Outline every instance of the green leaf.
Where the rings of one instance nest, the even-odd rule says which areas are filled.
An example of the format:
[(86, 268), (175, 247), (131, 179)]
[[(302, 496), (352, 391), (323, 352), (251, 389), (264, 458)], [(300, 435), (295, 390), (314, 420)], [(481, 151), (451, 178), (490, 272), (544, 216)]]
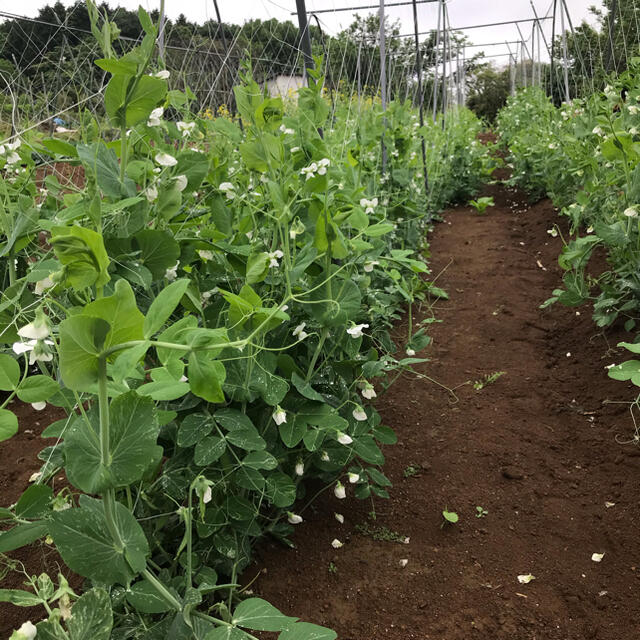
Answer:
[(178, 430), (177, 441), (178, 446), (185, 448), (195, 445), (212, 431), (214, 425), (210, 416), (200, 413), (190, 414), (184, 418)]
[(98, 287), (105, 285), (110, 279), (108, 272), (109, 258), (101, 235), (92, 230), (75, 226), (69, 227), (53, 227), (51, 241), (55, 254), (64, 267), (64, 273), (67, 285), (79, 290), (94, 285)]
[(164, 98), (167, 92), (167, 81), (155, 77), (146, 75), (141, 76), (134, 88), (133, 76), (119, 74), (113, 76), (106, 87), (104, 98), (105, 110), (115, 126), (119, 128), (129, 128), (147, 120), (151, 112)]
[(235, 627), (219, 627), (206, 635), (204, 640), (251, 640), (252, 636)]
[(221, 362), (211, 359), (205, 352), (192, 352), (189, 357), (188, 366), (188, 377), (191, 390), (195, 395), (213, 403), (221, 403), (225, 401), (222, 385), (226, 377), (226, 372), (224, 366)]
[(0, 409), (0, 442), (1, 442), (10, 438), (18, 432), (18, 420), (14, 413), (5, 409)]
[(265, 600), (258, 598), (250, 598), (240, 603), (233, 613), (232, 624), (254, 630), (269, 631), (282, 631), (298, 619), (286, 616)]
[(37, 606), (42, 604), (42, 599), (33, 593), (22, 590), (12, 589), (0, 589), (0, 602), (6, 602), (17, 606), (26, 607)]
[(115, 282), (115, 291), (113, 295), (99, 299), (86, 305), (81, 315), (96, 318), (100, 318), (109, 323), (111, 328), (104, 341), (104, 349), (130, 341), (143, 339), (143, 329), (144, 317), (137, 307), (135, 295), (128, 281), (122, 279)]
[(80, 507), (54, 513), (50, 525), (50, 532), (61, 556), (71, 570), (83, 576), (108, 585), (116, 583), (125, 585), (146, 567), (146, 558), (149, 552), (147, 540), (140, 526), (128, 509), (117, 501), (114, 510), (116, 528), (124, 546), (120, 548), (112, 538), (105, 519), (103, 502), (86, 496), (80, 496)]
[(76, 147), (71, 143), (55, 138), (47, 138), (42, 140), (42, 144), (48, 151), (61, 156), (78, 157), (78, 153)]
[(140, 395), (149, 397), (154, 400), (159, 401), (172, 401), (182, 397), (191, 391), (188, 383), (175, 380), (161, 380), (144, 384), (136, 389), (137, 393)]
[(59, 327), (60, 345), (59, 349), (60, 359), (60, 369), (63, 382), (69, 388), (76, 391), (91, 391), (98, 379), (98, 355), (102, 352), (105, 341), (112, 327), (103, 319), (83, 316), (71, 316), (60, 323)]
[(294, 371), (292, 374), (291, 380), (293, 384), (301, 395), (311, 400), (314, 400), (320, 402), (324, 402), (324, 398), (316, 391), (311, 387), (311, 385), (302, 378)]
[(162, 598), (158, 594), (157, 590), (151, 583), (146, 580), (142, 580), (132, 585), (126, 593), (126, 598), (130, 605), (134, 607), (137, 611), (144, 613), (163, 613), (171, 610), (170, 605)]
[(206, 466), (213, 463), (222, 456), (226, 449), (226, 443), (225, 439), (218, 436), (213, 435), (204, 438), (196, 444), (194, 454), (194, 462), (200, 466)]
[(242, 428), (248, 429), (255, 428), (250, 418), (244, 413), (236, 409), (228, 408), (221, 408), (215, 412), (214, 417), (217, 423), (226, 430), (230, 431)]
[(255, 452), (248, 453), (242, 461), (242, 465), (258, 470), (272, 470), (278, 467), (278, 461), (272, 454), (265, 451), (253, 451)]
[(34, 484), (26, 489), (20, 498), (15, 508), (16, 514), (19, 518), (26, 519), (32, 519), (44, 516), (50, 509), (50, 503), (53, 496), (53, 491), (49, 486), (40, 484)]
[(269, 263), (270, 261), (269, 254), (265, 252), (250, 255), (247, 262), (246, 271), (246, 280), (249, 285), (263, 281), (267, 274), (269, 269)]
[(93, 494), (103, 492), (109, 488), (125, 487), (141, 479), (152, 461), (157, 460), (163, 451), (156, 443), (159, 429), (153, 401), (148, 398), (138, 396), (135, 390), (117, 397), (111, 403), (108, 465), (103, 464), (100, 446), (100, 436), (99, 413), (96, 407), (88, 412), (90, 425), (81, 417), (76, 418), (69, 429), (65, 441), (65, 454), (67, 475), (70, 481), (84, 492)]
[(177, 157), (178, 162), (175, 169), (175, 175), (184, 175), (188, 181), (184, 191), (190, 193), (198, 189), (209, 171), (209, 163), (207, 155), (193, 150), (186, 149), (180, 153)]
[(111, 369), (112, 376), (115, 381), (124, 381), (136, 367), (140, 361), (145, 355), (150, 346), (151, 342), (145, 341), (136, 346), (120, 351)]
[(353, 448), (356, 454), (365, 461), (371, 464), (381, 465), (384, 464), (385, 459), (381, 451), (371, 436), (361, 436), (354, 440)]
[(442, 510), (442, 514), (445, 520), (453, 524), (455, 524), (459, 521), (459, 517), (457, 513), (453, 512), (450, 512), (446, 510)]
[(99, 188), (105, 195), (113, 200), (119, 200), (124, 197), (133, 197), (136, 193), (135, 183), (129, 178), (125, 178), (124, 185), (120, 180), (120, 166), (115, 151), (100, 141), (91, 145), (77, 144), (77, 153), (88, 173), (95, 176)]
[(24, 524), (20, 524), (6, 531), (0, 532), (0, 553), (6, 553), (30, 544), (35, 541), (44, 536), (48, 533), (49, 528), (46, 522), (36, 522)]
[(226, 435), (226, 439), (232, 444), (248, 451), (262, 450), (266, 448), (266, 442), (258, 432), (256, 428), (252, 426), (251, 428), (241, 427), (230, 432)]
[(180, 256), (180, 246), (169, 232), (155, 229), (144, 229), (134, 235), (134, 239), (137, 244), (140, 251), (140, 261), (151, 273), (154, 280), (162, 279), (165, 275), (167, 269), (174, 267)]
[(292, 505), (296, 498), (296, 485), (289, 476), (281, 472), (274, 472), (268, 475), (266, 482), (267, 486), (267, 495), (269, 499), (274, 506), (283, 508)]
[(289, 415), (287, 422), (280, 424), (278, 428), (282, 441), (287, 447), (292, 448), (298, 445), (303, 438), (307, 430), (307, 425), (306, 421), (295, 416)]
[(18, 398), (24, 402), (31, 403), (45, 401), (59, 391), (59, 387), (56, 381), (49, 377), (44, 375), (36, 375), (27, 378), (21, 382), (18, 388), (17, 393)]
[(335, 640), (338, 634), (332, 630), (313, 624), (305, 622), (297, 622), (285, 630), (279, 635), (279, 640)]
[(110, 596), (105, 590), (94, 588), (81, 596), (73, 606), (72, 616), (67, 622), (70, 640), (110, 640), (113, 624), (113, 616)]
[(114, 75), (120, 74), (125, 75), (135, 75), (137, 70), (137, 66), (135, 63), (124, 60), (109, 58), (95, 59), (95, 64), (100, 68)]
[(189, 284), (190, 280), (185, 278), (175, 281), (161, 291), (151, 304), (144, 320), (144, 334), (145, 338), (149, 338), (159, 331), (164, 324), (175, 310), (180, 302)]

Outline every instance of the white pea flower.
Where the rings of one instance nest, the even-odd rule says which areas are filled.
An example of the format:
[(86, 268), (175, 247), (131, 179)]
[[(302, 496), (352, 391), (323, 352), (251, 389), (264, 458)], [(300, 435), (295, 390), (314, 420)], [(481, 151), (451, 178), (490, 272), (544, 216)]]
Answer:
[(638, 106), (634, 105), (629, 105), (628, 109), (629, 113), (633, 115), (637, 115), (640, 110), (640, 109)]
[(373, 198), (371, 201), (365, 198), (360, 199), (360, 206), (365, 209), (366, 214), (374, 213), (375, 209), (379, 204), (378, 198)]
[(596, 126), (592, 131), (593, 134), (595, 135), (602, 136), (604, 135), (604, 131), (603, 130), (600, 126)]
[(605, 554), (603, 553), (593, 553), (591, 559), (595, 562), (601, 562)]
[(330, 460), (330, 458), (327, 452), (325, 451), (323, 451), (321, 455), (321, 461), (325, 462), (329, 462)]
[(20, 155), (15, 152), (11, 152), (7, 157), (6, 161), (8, 165), (15, 164), (19, 162), (20, 160)]
[(531, 574), (524, 574), (522, 575), (518, 575), (517, 578), (519, 583), (522, 584), (527, 584), (536, 578)]
[(180, 192), (184, 191), (188, 183), (188, 178), (184, 175), (183, 174), (176, 176), (174, 179), (177, 187)]
[(282, 251), (278, 249), (272, 252), (269, 252), (268, 255), (270, 261), (269, 264), (269, 268), (278, 268), (279, 264), (278, 260), (282, 258), (284, 255)]
[(34, 321), (20, 328), (17, 333), (22, 338), (33, 340), (44, 340), (50, 333), (48, 324), (44, 315), (45, 314), (39, 312)]
[(318, 170), (318, 166), (315, 162), (313, 163), (307, 167), (302, 168), (300, 171), (301, 174), (306, 176), (306, 180), (308, 180), (314, 177), (315, 177), (315, 174)]
[(633, 207), (629, 207), (624, 211), (624, 215), (629, 218), (638, 216), (638, 211)]
[(37, 295), (43, 295), (44, 291), (54, 286), (56, 284), (48, 276), (43, 279), (38, 281), (35, 283), (34, 292)]
[(331, 544), (331, 545), (334, 549), (338, 549), (345, 545), (339, 540), (338, 539), (334, 539)]
[(42, 340), (40, 341), (31, 339), (24, 342), (17, 342), (12, 345), (13, 351), (18, 355), (29, 352), (30, 353), (29, 364), (33, 366), (37, 361), (48, 362), (53, 359), (53, 355), (44, 345), (52, 346), (55, 344), (50, 340)]
[(14, 151), (21, 147), (21, 140), (17, 138), (14, 142), (10, 143), (6, 143), (5, 146), (7, 151)]
[(306, 323), (304, 322), (295, 327), (295, 328), (292, 333), (293, 336), (298, 338), (299, 341), (304, 340), (308, 335), (304, 330)]
[(291, 153), (296, 153), (302, 149), (298, 146), (295, 146), (290, 149)]
[(155, 185), (151, 185), (142, 191), (149, 203), (153, 203), (158, 197), (158, 190)]
[(337, 441), (341, 444), (346, 446), (351, 445), (353, 441), (351, 437), (343, 432), (339, 431), (338, 430), (337, 437)]
[(362, 396), (366, 399), (370, 400), (376, 397), (377, 397), (377, 395), (373, 386), (369, 383), (368, 382), (362, 390), (361, 389)]
[(160, 126), (162, 121), (162, 117), (164, 112), (164, 107), (159, 107), (152, 110), (149, 116), (147, 123), (148, 127), (153, 127)]
[(299, 515), (295, 514), (291, 512), (287, 512), (287, 518), (289, 523), (293, 525), (299, 524), (303, 522), (303, 518)]
[(346, 491), (344, 485), (342, 485), (342, 483), (338, 481), (335, 486), (334, 489), (334, 495), (339, 499), (345, 499), (346, 497)]
[(322, 158), (318, 163), (318, 169), (317, 171), (318, 175), (325, 175), (327, 171), (327, 169), (330, 165), (330, 160), (327, 158)]
[(406, 567), (408, 563), (408, 559), (401, 559), (399, 562), (400, 567), (402, 568)]
[(19, 629), (12, 634), (11, 638), (14, 640), (32, 640), (36, 637), (37, 631), (36, 626), (30, 621), (26, 621), (28, 622), (23, 623)]
[(285, 411), (278, 405), (275, 411), (272, 416), (274, 421), (277, 425), (280, 425), (287, 422), (287, 415)]
[(204, 492), (202, 497), (203, 503), (207, 504), (208, 503), (212, 500), (212, 491), (211, 486), (207, 486), (207, 487)]
[(224, 182), (220, 184), (219, 189), (220, 191), (224, 192), (227, 199), (232, 200), (236, 197), (235, 191), (234, 190), (235, 188), (233, 184), (229, 182)]
[(170, 167), (175, 166), (177, 162), (176, 158), (167, 153), (163, 152), (159, 152), (155, 157), (155, 162), (159, 165), (166, 167)]
[(337, 521), (341, 524), (345, 524), (344, 523), (345, 520), (343, 515), (339, 513), (334, 513), (334, 516)]
[(179, 260), (173, 267), (167, 269), (165, 273), (165, 278), (171, 282), (174, 281), (177, 277), (177, 272), (180, 262), (179, 264)]
[(558, 236), (558, 232), (556, 228), (554, 227), (555, 228), (548, 229), (547, 232), (550, 236), (554, 238)]
[(589, 234), (593, 233), (594, 229), (593, 226), (589, 226), (586, 230), (586, 233)]
[(291, 135), (295, 134), (295, 130), (288, 128), (283, 124), (284, 125), (281, 125), (279, 130), (284, 134), (287, 135)]
[(361, 324), (355, 325), (346, 330), (348, 334), (352, 336), (355, 339), (361, 337), (363, 334), (363, 329), (369, 328), (369, 324)]
[(352, 414), (355, 420), (360, 421), (366, 421), (367, 419), (367, 415), (363, 408), (359, 406), (355, 406), (357, 407), (353, 410)]
[(48, 404), (44, 401), (39, 401), (41, 402), (37, 402), (31, 403), (32, 408), (37, 411), (40, 411), (45, 409), (47, 405)]
[(357, 483), (360, 479), (360, 475), (349, 471), (348, 476), (349, 483), (353, 484)]
[(373, 271), (375, 266), (380, 265), (379, 261), (366, 261), (363, 268), (365, 272), (369, 273)]
[(29, 481), (30, 482), (38, 482), (41, 478), (43, 474), (41, 473), (43, 472), (35, 472), (30, 476)]
[(182, 137), (187, 137), (192, 134), (195, 128), (196, 124), (195, 122), (191, 122), (187, 123), (187, 122), (180, 121), (176, 123), (178, 130), (182, 133)]
[(165, 80), (169, 79), (170, 75), (170, 71), (165, 69), (160, 71), (153, 75), (157, 78)]
[(304, 474), (304, 468), (305, 470), (304, 464), (302, 461), (298, 461), (295, 466), (295, 472), (297, 476), (303, 476)]
[(415, 356), (416, 353), (414, 349), (409, 348), (407, 349), (406, 350), (406, 354), (411, 357)]
[(209, 250), (198, 250), (197, 252), (200, 257), (201, 258), (206, 261), (208, 260), (212, 260), (213, 258), (213, 252)]
[(640, 133), (637, 127), (636, 128), (635, 126), (630, 128), (629, 133), (634, 136), (639, 134)]

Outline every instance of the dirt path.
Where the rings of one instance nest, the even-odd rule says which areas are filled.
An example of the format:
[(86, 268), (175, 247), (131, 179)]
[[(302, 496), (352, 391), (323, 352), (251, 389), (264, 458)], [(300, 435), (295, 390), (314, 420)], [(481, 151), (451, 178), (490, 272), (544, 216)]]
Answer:
[[(606, 348), (617, 343), (619, 335), (598, 335), (587, 310), (538, 309), (562, 277), (556, 259), (561, 244), (546, 233), (558, 218), (547, 200), (529, 208), (518, 195), (496, 185), (488, 189), (498, 205), (482, 218), (466, 207), (448, 211), (431, 238), (433, 274), (444, 271), (437, 282), (450, 293), (450, 299), (437, 304), (437, 316), (445, 322), (433, 326), (434, 346), (426, 351), (433, 360), (421, 369), (450, 388), (501, 370), (506, 374), (479, 392), (467, 385), (457, 390), (458, 401), (424, 379), (401, 379), (379, 402), (384, 421), (398, 430), (399, 444), (386, 448), (388, 476), (394, 481), (391, 500), (375, 500), (376, 521), (367, 516), (373, 505), (350, 498), (339, 502), (330, 492), (315, 504), (296, 533), (294, 552), (267, 544), (254, 568), (268, 567), (253, 589), (291, 614), (335, 627), (341, 640), (548, 640), (628, 640), (640, 638), (640, 516), (640, 452), (636, 446), (616, 444), (615, 435), (629, 436), (631, 425), (627, 405), (603, 404), (604, 400), (631, 400), (631, 387), (608, 380), (604, 366), (625, 357)], [(411, 538), (408, 545), (363, 536), (362, 525), (389, 538), (390, 531)], [(460, 524), (441, 528), (443, 508), (458, 512)], [(533, 573), (536, 580), (519, 585), (517, 575)], [(345, 514), (344, 526), (333, 519), (334, 510)], [(340, 550), (330, 547), (334, 537), (346, 543)], [(592, 553), (606, 553), (600, 564), (592, 561)], [(489, 511), (485, 517), (476, 518), (477, 505)]]

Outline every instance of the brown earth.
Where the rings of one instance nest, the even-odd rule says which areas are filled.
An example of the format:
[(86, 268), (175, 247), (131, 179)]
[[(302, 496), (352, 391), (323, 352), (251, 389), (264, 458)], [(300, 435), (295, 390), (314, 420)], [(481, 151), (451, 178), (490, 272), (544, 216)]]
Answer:
[[(387, 473), (394, 483), (390, 500), (337, 500), (330, 490), (303, 514), (306, 521), (296, 531), (294, 551), (266, 543), (259, 551), (259, 560), (245, 572), (245, 581), (267, 569), (251, 587), (286, 612), (337, 629), (340, 640), (634, 640), (640, 637), (640, 541), (638, 534), (640, 452), (636, 446), (618, 443), (632, 437), (632, 423), (627, 402), (636, 396), (631, 386), (607, 379), (605, 365), (627, 358), (614, 347), (623, 334), (596, 332), (588, 309), (571, 310), (556, 306), (541, 312), (538, 306), (558, 284), (561, 273), (555, 261), (561, 245), (546, 232), (559, 218), (547, 200), (529, 207), (519, 195), (496, 185), (487, 189), (498, 205), (482, 217), (466, 207), (449, 210), (431, 237), (433, 272), (451, 299), (434, 303), (436, 315), (444, 323), (431, 326), (434, 344), (424, 352), (432, 360), (417, 369), (455, 391), (455, 396), (423, 378), (406, 375), (377, 402), (385, 422), (398, 430), (399, 444), (386, 448)], [(40, 465), (35, 456), (46, 442), (36, 436), (55, 417), (30, 412), (28, 407), (20, 410), (20, 433), (0, 446), (0, 505), (14, 502)], [(55, 575), (58, 560), (49, 546), (38, 544), (11, 555), (23, 562), (30, 574), (46, 570)], [(0, 637), (38, 613), (0, 605)], [(477, 392), (469, 383), (499, 370), (506, 374)], [(459, 524), (442, 527), (444, 507), (459, 514)], [(20, 587), (21, 577), (13, 572), (2, 579), (3, 588)], [(371, 532), (382, 538), (409, 536), (409, 544), (372, 539)], [(536, 580), (519, 585), (517, 575), (532, 573)], [(606, 554), (599, 564), (590, 559), (594, 552)], [(330, 546), (334, 537), (345, 543), (339, 550)], [(482, 506), (489, 514), (477, 519), (476, 506)], [(345, 515), (344, 526), (333, 518), (336, 511)], [(418, 319), (432, 315), (426, 305)], [(400, 345), (406, 325), (397, 328)]]
[[(330, 491), (306, 512), (294, 538), (297, 549), (290, 551), (266, 544), (256, 565), (247, 570), (247, 578), (266, 567), (252, 589), (288, 613), (335, 628), (341, 640), (635, 640), (640, 637), (640, 513), (640, 452), (634, 444), (619, 444), (632, 438), (633, 425), (628, 404), (611, 404), (635, 398), (634, 388), (607, 378), (605, 365), (630, 358), (614, 348), (623, 333), (599, 334), (586, 307), (577, 311), (555, 306), (543, 312), (537, 308), (559, 284), (561, 273), (556, 260), (561, 244), (546, 233), (559, 218), (548, 200), (529, 207), (522, 196), (495, 185), (487, 190), (497, 203), (484, 217), (467, 207), (447, 211), (431, 237), (432, 268), (451, 300), (436, 303), (435, 313), (444, 323), (431, 326), (434, 344), (424, 352), (433, 360), (417, 369), (456, 391), (456, 397), (425, 379), (405, 375), (377, 402), (385, 423), (397, 430), (400, 443), (386, 449), (386, 472), (394, 483), (390, 500), (337, 500)], [(409, 544), (374, 539), (362, 533), (362, 526), (387, 538), (394, 532), (410, 539)], [(477, 392), (469, 383), (497, 371), (506, 374)], [(460, 514), (459, 524), (442, 526), (445, 507)], [(532, 573), (536, 580), (520, 585), (517, 575)], [(600, 564), (591, 560), (592, 553), (606, 553)], [(344, 526), (333, 519), (336, 511), (345, 515)], [(345, 544), (338, 550), (330, 545), (335, 537)], [(489, 512), (476, 518), (477, 505)], [(376, 520), (368, 515), (375, 508)]]

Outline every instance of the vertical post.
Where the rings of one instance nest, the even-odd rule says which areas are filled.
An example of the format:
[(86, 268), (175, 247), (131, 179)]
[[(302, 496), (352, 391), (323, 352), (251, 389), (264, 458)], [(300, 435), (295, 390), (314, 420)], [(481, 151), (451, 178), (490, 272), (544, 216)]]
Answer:
[(466, 45), (463, 46), (462, 63), (462, 105), (460, 106), (465, 106), (466, 104), (467, 91), (466, 88)]
[(557, 5), (557, 0), (554, 0), (553, 5), (552, 33), (551, 44), (550, 77), (550, 90), (552, 102), (556, 103), (555, 102), (555, 87), (556, 83), (555, 72), (555, 37), (556, 27)]
[(614, 58), (614, 44), (616, 28), (616, 24), (618, 0), (612, 0), (611, 10), (608, 16), (609, 25), (608, 34), (608, 50), (607, 61), (605, 71), (607, 72), (611, 72), (615, 66), (616, 69), (618, 67)]
[[(385, 11), (384, 0), (380, 0), (379, 9), (379, 18), (380, 58), (380, 74), (381, 96), (381, 103), (383, 114), (386, 110), (387, 85), (386, 72), (386, 43), (385, 20)], [(383, 173), (386, 169), (387, 159), (386, 149), (384, 141), (384, 129), (386, 129), (386, 117), (383, 121), (383, 135), (381, 143), (382, 151), (382, 167)]]
[(441, 10), (442, 0), (438, 0), (438, 12), (437, 25), (435, 49), (434, 70), (434, 80), (433, 103), (433, 122), (435, 123), (436, 119), (438, 102), (438, 77), (439, 61), (438, 59), (440, 43), (441, 21)]
[[(422, 57), (419, 40), (419, 35), (417, 9), (416, 0), (413, 0), (414, 37), (415, 38), (417, 79), (418, 91), (419, 120), (421, 128), (424, 126), (424, 97), (422, 85)], [(425, 197), (427, 197), (428, 191), (428, 173), (426, 159), (426, 147), (424, 133), (421, 136), (421, 146), (423, 166), (423, 172), (425, 191)]]
[(542, 87), (542, 71), (541, 48), (541, 36), (544, 37), (544, 34), (541, 28), (539, 21), (537, 23), (538, 33), (537, 44), (538, 52), (537, 50), (538, 60), (538, 86)]
[(357, 60), (357, 84), (358, 102), (360, 106), (361, 100), (362, 87), (361, 76), (361, 57), (362, 43), (364, 36), (362, 37), (358, 47)]
[(314, 63), (312, 55), (310, 35), (309, 27), (306, 9), (305, 0), (296, 0), (296, 5), (299, 25), (300, 45), (303, 53), (304, 61), (304, 75), (306, 79), (307, 69), (314, 69)]
[(448, 80), (447, 75), (447, 68), (448, 42), (449, 33), (447, 28), (446, 19), (446, 7), (445, 0), (442, 1), (442, 12), (443, 48), (442, 71), (442, 99), (443, 121), (443, 127), (446, 118), (447, 102), (447, 91), (448, 87), (447, 84)]
[(531, 63), (531, 86), (536, 86), (536, 63), (535, 56), (536, 36), (535, 21), (532, 26), (531, 37), (531, 57), (530, 55)]
[(158, 36), (157, 40), (158, 48), (158, 54), (162, 65), (164, 66), (165, 62), (165, 18), (166, 20), (165, 11), (165, 0), (161, 0), (160, 5), (160, 11), (158, 27)]
[(565, 102), (570, 102), (570, 96), (568, 72), (568, 59), (567, 42), (565, 26), (565, 18), (564, 5), (562, 2), (561, 9), (561, 21), (562, 37), (563, 59), (564, 76), (565, 94)]

